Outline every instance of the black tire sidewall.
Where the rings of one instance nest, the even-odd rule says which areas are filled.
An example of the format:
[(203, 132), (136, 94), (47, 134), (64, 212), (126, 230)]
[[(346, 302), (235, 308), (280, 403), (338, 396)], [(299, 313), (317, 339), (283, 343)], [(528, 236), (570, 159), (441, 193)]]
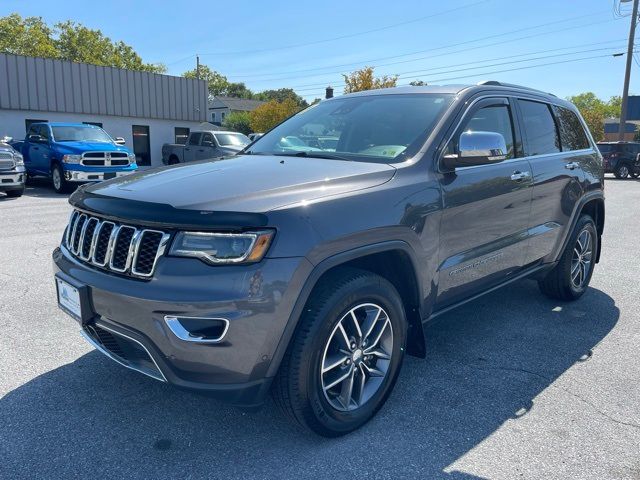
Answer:
[[(583, 215), (578, 221), (571, 237), (565, 253), (562, 260), (563, 275), (566, 275), (566, 288), (568, 288), (573, 298), (579, 298), (587, 289), (594, 271), (596, 257), (599, 245), (598, 244), (599, 240), (595, 224), (592, 218), (587, 215)], [(593, 245), (591, 265), (586, 280), (581, 288), (577, 289), (571, 280), (571, 263), (573, 255), (573, 251), (578, 237), (586, 228), (591, 231)]]
[[(393, 388), (403, 361), (407, 331), (404, 311), (400, 297), (390, 283), (380, 278), (381, 282), (363, 282), (358, 286), (333, 297), (318, 314), (319, 323), (308, 348), (307, 354), (302, 356), (307, 360), (300, 371), (305, 378), (306, 384), (300, 383), (310, 410), (317, 424), (315, 430), (327, 436), (334, 436), (350, 432), (368, 421), (382, 406)], [(339, 320), (352, 308), (363, 303), (374, 303), (380, 305), (387, 313), (391, 321), (394, 336), (393, 345), (393, 352), (386, 378), (376, 394), (363, 406), (353, 411), (347, 412), (338, 411), (329, 404), (322, 391), (320, 375), (320, 367), (325, 345)]]

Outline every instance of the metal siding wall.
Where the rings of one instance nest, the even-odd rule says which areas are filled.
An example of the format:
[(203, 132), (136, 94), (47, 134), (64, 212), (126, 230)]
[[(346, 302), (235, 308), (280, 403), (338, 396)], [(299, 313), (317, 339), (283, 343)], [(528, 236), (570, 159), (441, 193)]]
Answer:
[(6, 109), (10, 108), (10, 102), (11, 94), (10, 96), (9, 77), (9, 72), (7, 64), (8, 60), (6, 56), (0, 58), (0, 109), (4, 108)]
[(79, 113), (165, 119), (177, 121), (205, 121), (208, 97), (206, 82), (202, 80), (188, 79), (145, 72), (134, 72), (121, 69), (83, 64), (59, 60), (0, 54), (0, 109), (7, 109), (69, 113)]

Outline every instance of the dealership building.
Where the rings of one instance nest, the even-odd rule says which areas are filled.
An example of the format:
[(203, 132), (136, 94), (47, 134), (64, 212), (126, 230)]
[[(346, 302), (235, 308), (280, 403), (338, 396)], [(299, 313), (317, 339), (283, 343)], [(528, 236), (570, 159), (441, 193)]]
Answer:
[(0, 54), (0, 138), (6, 135), (18, 139), (23, 139), (31, 123), (44, 121), (57, 122), (74, 122), (98, 125), (113, 137), (124, 137), (127, 146), (135, 152), (139, 165), (162, 165), (161, 149), (162, 143), (184, 143), (191, 129), (197, 128), (207, 120), (207, 107), (208, 95), (206, 81), (58, 60), (4, 54)]

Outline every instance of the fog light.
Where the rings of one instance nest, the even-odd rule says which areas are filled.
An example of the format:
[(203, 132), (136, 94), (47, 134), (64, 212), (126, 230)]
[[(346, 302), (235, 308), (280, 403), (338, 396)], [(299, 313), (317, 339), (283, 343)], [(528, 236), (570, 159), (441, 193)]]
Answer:
[(226, 334), (229, 327), (229, 320), (222, 318), (192, 317), (174, 316), (165, 316), (164, 319), (169, 328), (175, 336), (184, 341), (196, 343), (218, 343), (222, 341)]

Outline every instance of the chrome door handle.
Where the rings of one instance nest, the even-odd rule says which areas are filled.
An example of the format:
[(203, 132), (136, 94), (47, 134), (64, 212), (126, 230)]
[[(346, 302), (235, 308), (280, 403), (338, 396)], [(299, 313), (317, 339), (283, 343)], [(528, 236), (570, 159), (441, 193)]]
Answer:
[(525, 172), (515, 171), (510, 177), (512, 181), (520, 181), (529, 177), (529, 172)]
[(579, 167), (579, 164), (576, 162), (571, 162), (566, 164), (565, 165), (565, 169), (573, 170)]

